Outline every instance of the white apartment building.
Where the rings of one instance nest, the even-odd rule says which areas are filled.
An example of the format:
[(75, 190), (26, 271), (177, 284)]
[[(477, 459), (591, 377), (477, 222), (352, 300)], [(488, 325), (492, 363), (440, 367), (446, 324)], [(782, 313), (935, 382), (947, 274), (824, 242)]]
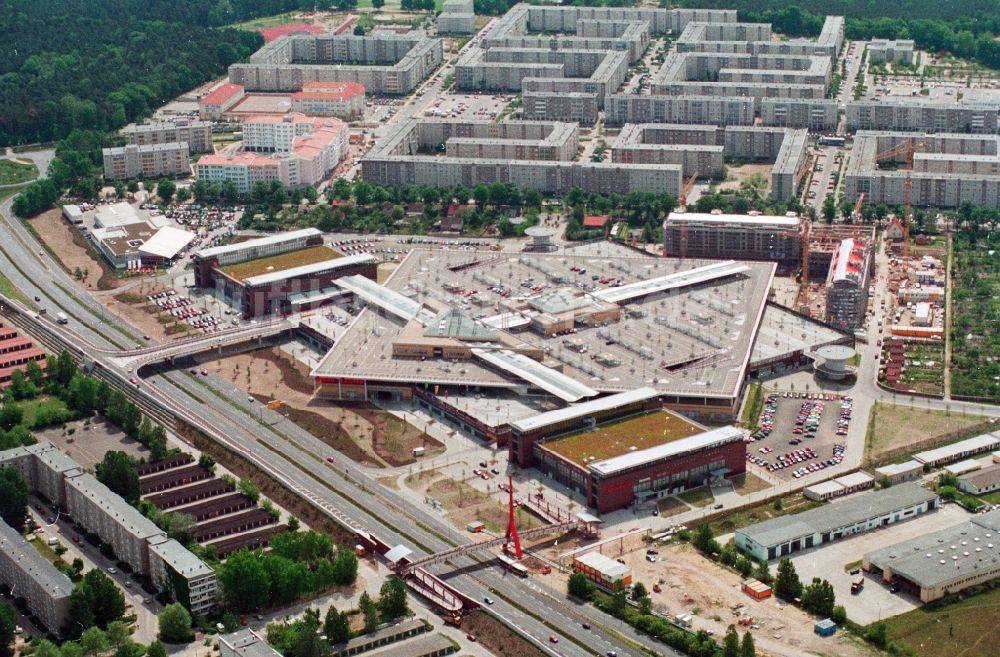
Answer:
[(30, 612), (40, 620), (51, 633), (60, 634), (68, 619), (70, 597), (74, 586), (67, 576), (58, 570), (32, 545), (4, 521), (0, 519), (0, 581), (6, 592), (11, 592), (15, 597), (24, 599)]

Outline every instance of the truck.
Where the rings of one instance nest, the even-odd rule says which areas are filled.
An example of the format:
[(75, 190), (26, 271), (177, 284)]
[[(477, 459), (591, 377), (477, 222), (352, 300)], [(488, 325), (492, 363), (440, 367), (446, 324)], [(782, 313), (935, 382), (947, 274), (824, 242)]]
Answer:
[(68, 324), (69, 320), (65, 313), (61, 312), (56, 313), (57, 322), (60, 324)]
[(864, 587), (864, 577), (862, 576), (852, 581), (851, 586), (851, 594), (856, 595), (861, 593)]

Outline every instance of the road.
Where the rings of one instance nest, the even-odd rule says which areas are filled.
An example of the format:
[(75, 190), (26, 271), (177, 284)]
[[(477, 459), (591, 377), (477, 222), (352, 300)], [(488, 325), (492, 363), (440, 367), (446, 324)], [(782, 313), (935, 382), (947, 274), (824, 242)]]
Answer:
[[(277, 480), (328, 513), (339, 512), (394, 544), (406, 544), (417, 554), (427, 554), (468, 542), (466, 537), (443, 518), (430, 513), (358, 469), (323, 463), (329, 448), (319, 440), (272, 411), (250, 408), (244, 393), (235, 391), (231, 384), (209, 377), (201, 378), (177, 371), (145, 378), (138, 391), (152, 403), (205, 428), (230, 449), (251, 460)], [(635, 654), (629, 645), (613, 635), (597, 630), (608, 618), (590, 606), (580, 606), (568, 600), (566, 594), (537, 581), (525, 583), (488, 564), (489, 556), (464, 557), (436, 568), (441, 577), (478, 601), (489, 595), (497, 601), (487, 610), (536, 639), (547, 654), (581, 657), (615, 651), (620, 655)], [(86, 353), (88, 359), (98, 361), (127, 389), (127, 374), (100, 350), (142, 348), (141, 334), (98, 304), (91, 302), (17, 220), (11, 220), (9, 200), (0, 207), (0, 269), (29, 300), (37, 296), (50, 313), (63, 310), (72, 320), (67, 328), (42, 319), (46, 331), (60, 334)], [(679, 654), (627, 628), (622, 634), (662, 654)], [(596, 629), (578, 644), (568, 640), (582, 633), (581, 623), (590, 622)], [(551, 646), (544, 641), (551, 633), (562, 637), (559, 644)], [(255, 419), (262, 413), (264, 422)]]

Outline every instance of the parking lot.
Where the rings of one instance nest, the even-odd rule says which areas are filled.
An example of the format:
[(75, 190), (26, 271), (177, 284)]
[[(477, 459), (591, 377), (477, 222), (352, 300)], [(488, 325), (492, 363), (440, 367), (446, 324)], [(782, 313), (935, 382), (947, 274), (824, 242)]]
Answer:
[(783, 479), (798, 479), (814, 472), (819, 472), (842, 461), (853, 405), (849, 396), (842, 399), (831, 393), (801, 393), (785, 391), (772, 393), (767, 397), (759, 421), (760, 429), (751, 436), (755, 441), (748, 446), (747, 461)]
[(514, 96), (484, 92), (478, 93), (440, 94), (424, 111), (424, 116), (431, 118), (447, 118), (469, 120), (496, 120), (505, 107), (511, 102)]
[[(825, 578), (832, 584), (838, 604), (844, 605), (851, 620), (861, 624), (867, 624), (909, 611), (919, 606), (919, 599), (902, 591), (894, 593), (877, 578), (861, 572), (852, 575), (863, 555), (922, 535), (957, 525), (968, 519), (969, 514), (955, 504), (941, 506), (939, 510), (868, 532), (842, 539), (792, 556), (791, 560), (801, 581), (807, 583), (814, 577)], [(862, 578), (865, 585), (858, 594), (851, 594), (851, 582)], [(835, 502), (833, 504), (851, 504), (866, 493), (860, 493)]]

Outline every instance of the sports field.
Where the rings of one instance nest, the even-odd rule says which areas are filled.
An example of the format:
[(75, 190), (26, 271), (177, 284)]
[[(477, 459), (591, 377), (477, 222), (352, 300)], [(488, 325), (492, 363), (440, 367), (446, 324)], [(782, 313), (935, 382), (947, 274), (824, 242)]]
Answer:
[(905, 641), (917, 657), (994, 657), (1000, 653), (1000, 621), (1000, 588), (936, 609), (921, 608), (887, 620), (889, 641)]
[(326, 246), (317, 246), (299, 250), (252, 260), (221, 267), (222, 271), (236, 280), (243, 280), (250, 277), (317, 263), (342, 257), (340, 253)]
[(650, 448), (701, 433), (705, 430), (675, 414), (665, 411), (659, 411), (629, 418), (597, 427), (593, 430), (582, 431), (546, 442), (545, 447), (562, 456), (582, 465), (592, 461), (604, 460), (630, 452)]

